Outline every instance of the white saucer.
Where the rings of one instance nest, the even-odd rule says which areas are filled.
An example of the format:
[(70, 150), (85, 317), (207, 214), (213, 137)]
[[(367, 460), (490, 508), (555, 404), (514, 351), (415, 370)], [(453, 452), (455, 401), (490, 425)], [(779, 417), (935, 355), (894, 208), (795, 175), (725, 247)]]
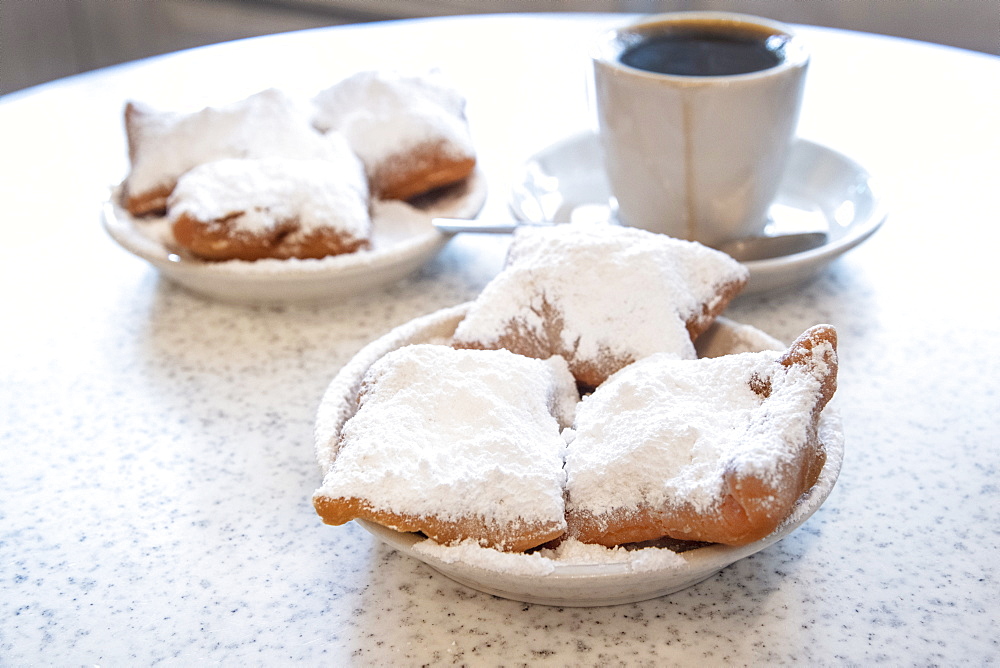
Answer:
[[(747, 262), (751, 277), (744, 294), (758, 293), (797, 284), (814, 276), (836, 258), (866, 240), (881, 226), (888, 213), (869, 173), (854, 161), (836, 151), (799, 138), (794, 144), (779, 192), (769, 212), (770, 221), (766, 233), (772, 234), (802, 231), (828, 233), (827, 243), (819, 248), (778, 258)], [(593, 132), (584, 132), (549, 146), (529, 159), (515, 180), (510, 199), (511, 210), (518, 220), (534, 223), (613, 220), (615, 216), (614, 200), (604, 172), (598, 139)]]
[(200, 294), (220, 301), (250, 305), (274, 305), (337, 300), (366, 293), (400, 280), (434, 257), (451, 237), (435, 229), (430, 220), (438, 217), (475, 218), (485, 202), (487, 189), (485, 177), (478, 171), (467, 180), (413, 206), (400, 202), (375, 202), (373, 206), (373, 249), (320, 259), (207, 262), (192, 258), (172, 246), (169, 226), (164, 218), (134, 218), (120, 204), (120, 189), (115, 188), (102, 206), (103, 224), (110, 236), (127, 250), (152, 264), (166, 277)]
[[(556, 606), (579, 607), (615, 605), (664, 596), (700, 582), (736, 561), (757, 552), (785, 537), (808, 519), (826, 500), (839, 476), (844, 450), (843, 434), (837, 414), (827, 408), (819, 426), (828, 457), (817, 483), (801, 497), (791, 515), (770, 536), (740, 548), (713, 544), (677, 554), (652, 546), (636, 551), (606, 551), (602, 559), (551, 559), (538, 555), (511, 555), (473, 546), (443, 547), (415, 533), (403, 533), (366, 521), (357, 520), (360, 525), (392, 547), (423, 562), (444, 575), (470, 588), (508, 599)], [(360, 383), (369, 366), (387, 353), (408, 344), (447, 341), (468, 308), (467, 304), (445, 309), (406, 323), (366, 346), (340, 370), (326, 390), (318, 410), (315, 432), (317, 460), (322, 470), (327, 472), (335, 456), (336, 439), (344, 422), (354, 413)], [(757, 350), (785, 348), (783, 344), (756, 328), (721, 318), (698, 341), (699, 355), (706, 357)]]

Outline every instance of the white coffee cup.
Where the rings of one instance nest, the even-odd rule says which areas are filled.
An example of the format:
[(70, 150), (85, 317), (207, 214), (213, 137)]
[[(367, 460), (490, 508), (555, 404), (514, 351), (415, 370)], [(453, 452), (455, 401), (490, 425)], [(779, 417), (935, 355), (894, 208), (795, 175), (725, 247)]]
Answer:
[[(600, 139), (612, 192), (616, 199), (621, 223), (715, 246), (761, 233), (767, 222), (767, 211), (777, 192), (797, 124), (809, 56), (801, 38), (783, 24), (758, 17), (720, 12), (679, 12), (653, 16), (608, 33), (600, 40), (593, 55), (594, 93)], [(714, 74), (706, 72), (734, 70), (690, 62), (685, 65), (675, 51), (690, 46), (699, 53), (739, 55), (746, 67), (764, 67), (750, 72)], [(655, 66), (664, 70), (681, 68), (685, 73), (666, 73), (645, 68)], [(710, 37), (692, 46), (697, 35)], [(643, 50), (654, 62), (643, 62)]]

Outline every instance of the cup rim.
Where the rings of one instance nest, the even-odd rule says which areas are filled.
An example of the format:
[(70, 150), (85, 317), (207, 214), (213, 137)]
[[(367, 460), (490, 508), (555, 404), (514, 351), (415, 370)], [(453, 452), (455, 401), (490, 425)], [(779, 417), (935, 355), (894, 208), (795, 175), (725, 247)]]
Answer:
[[(771, 76), (792, 69), (805, 67), (810, 59), (810, 54), (802, 38), (790, 25), (764, 17), (749, 14), (715, 11), (679, 11), (648, 15), (639, 20), (616, 27), (603, 33), (591, 50), (592, 62), (634, 76), (677, 83), (704, 84), (711, 82), (747, 80)], [(633, 43), (650, 34), (655, 34), (657, 27), (666, 24), (686, 24), (714, 20), (763, 30), (788, 37), (783, 60), (777, 64), (765, 69), (746, 73), (722, 75), (683, 75), (660, 73), (634, 67), (621, 62), (620, 55)]]

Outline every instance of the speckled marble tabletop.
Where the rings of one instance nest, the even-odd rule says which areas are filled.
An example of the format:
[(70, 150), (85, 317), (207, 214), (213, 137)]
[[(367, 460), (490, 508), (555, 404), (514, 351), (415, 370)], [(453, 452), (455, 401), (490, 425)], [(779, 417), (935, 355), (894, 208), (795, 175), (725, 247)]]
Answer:
[(807, 285), (735, 301), (726, 315), (787, 340), (818, 321), (840, 329), (841, 377), (837, 401), (846, 425), (846, 459), (839, 483), (822, 509), (790, 537), (682, 592), (645, 602), (605, 608), (557, 608), (505, 600), (467, 589), (385, 546), (358, 526), (324, 527), (311, 508), (310, 495), (319, 482), (311, 437), (317, 403), (331, 378), (363, 345), (416, 316), (471, 299), (500, 268), (506, 237), (458, 236), (430, 263), (400, 283), (336, 304), (245, 308), (206, 301), (159, 277), (153, 268), (114, 245), (98, 224), (99, 200), (126, 169), (120, 110), (129, 97), (178, 107), (227, 101), (271, 85), (310, 90), (358, 69), (399, 63), (442, 66), (468, 95), (470, 120), (491, 191), (483, 215), (506, 218), (509, 177), (528, 155), (587, 125), (587, 43), (622, 16), (572, 15), (463, 18), (367, 25), (270, 37), (197, 50), (64, 80), (0, 99), (0, 226), (0, 665), (305, 664), (344, 665), (987, 665), (999, 662), (1000, 454), (1000, 316), (995, 306), (1000, 170), (1000, 59), (957, 50), (842, 31), (804, 28), (814, 53), (800, 133), (853, 157), (878, 176), (891, 201), (891, 216), (881, 231)]

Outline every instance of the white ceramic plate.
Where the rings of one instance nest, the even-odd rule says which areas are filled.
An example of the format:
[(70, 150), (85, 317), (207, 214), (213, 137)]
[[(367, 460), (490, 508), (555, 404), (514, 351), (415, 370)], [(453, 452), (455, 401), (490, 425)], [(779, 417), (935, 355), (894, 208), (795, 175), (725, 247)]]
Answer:
[[(828, 235), (827, 243), (819, 248), (778, 258), (747, 262), (751, 277), (744, 294), (760, 293), (800, 283), (814, 276), (835, 259), (867, 239), (881, 226), (888, 212), (870, 174), (853, 160), (824, 146), (799, 138), (795, 143), (775, 202), (770, 209), (767, 234), (821, 231)], [(531, 223), (615, 220), (615, 203), (603, 168), (599, 142), (595, 133), (585, 132), (551, 145), (529, 159), (515, 179), (510, 198), (511, 211), (518, 220)]]
[(373, 210), (373, 249), (320, 259), (207, 262), (187, 256), (172, 245), (167, 221), (162, 218), (134, 218), (120, 205), (119, 188), (114, 188), (102, 208), (104, 226), (111, 237), (127, 250), (150, 263), (166, 277), (204, 296), (226, 302), (253, 305), (273, 305), (337, 300), (364, 294), (400, 280), (434, 257), (451, 237), (435, 229), (430, 220), (437, 217), (475, 218), (485, 202), (487, 188), (485, 178), (478, 170), (467, 181), (440, 192), (435, 197), (412, 206), (399, 202), (375, 202)]
[[(772, 535), (740, 548), (712, 544), (676, 555), (663, 553), (664, 548), (646, 548), (629, 552), (620, 551), (611, 559), (573, 561), (530, 555), (503, 555), (483, 548), (460, 546), (454, 548), (438, 546), (417, 533), (401, 533), (364, 520), (358, 523), (392, 547), (423, 562), (449, 578), (474, 589), (508, 599), (549, 605), (582, 607), (623, 604), (663, 596), (701, 582), (723, 568), (782, 539), (808, 519), (828, 497), (839, 475), (843, 456), (843, 435), (837, 415), (828, 408), (821, 419), (821, 436), (827, 447), (827, 461), (816, 484), (804, 494), (791, 514)], [(362, 349), (333, 379), (320, 403), (315, 431), (317, 458), (322, 470), (327, 471), (335, 456), (334, 447), (340, 427), (353, 413), (361, 380), (370, 365), (387, 353), (408, 344), (447, 341), (469, 306), (462, 305), (421, 317), (395, 329)], [(705, 357), (759, 350), (785, 348), (783, 344), (755, 328), (722, 318), (698, 342), (699, 355)]]

